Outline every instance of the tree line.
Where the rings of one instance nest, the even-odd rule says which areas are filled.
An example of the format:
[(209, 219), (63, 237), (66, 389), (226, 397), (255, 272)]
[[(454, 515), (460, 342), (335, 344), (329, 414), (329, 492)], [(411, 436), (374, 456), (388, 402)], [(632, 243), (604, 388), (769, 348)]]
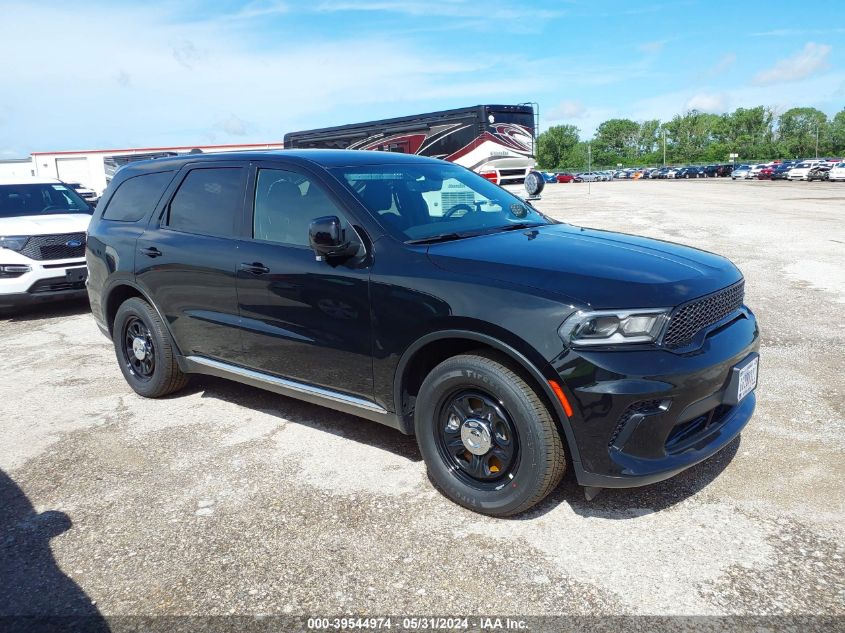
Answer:
[(559, 125), (551, 127), (539, 135), (537, 146), (538, 167), (545, 170), (586, 169), (589, 157), (594, 167), (659, 165), (664, 163), (664, 143), (666, 164), (727, 163), (731, 153), (738, 154), (737, 162), (771, 160), (776, 158), (845, 157), (845, 108), (831, 119), (822, 111), (808, 107), (796, 107), (777, 115), (772, 108), (760, 106), (752, 108), (741, 108), (719, 115), (692, 110), (664, 122), (656, 119), (637, 122), (629, 119), (610, 119), (599, 125), (592, 139), (581, 139), (579, 128), (573, 125)]

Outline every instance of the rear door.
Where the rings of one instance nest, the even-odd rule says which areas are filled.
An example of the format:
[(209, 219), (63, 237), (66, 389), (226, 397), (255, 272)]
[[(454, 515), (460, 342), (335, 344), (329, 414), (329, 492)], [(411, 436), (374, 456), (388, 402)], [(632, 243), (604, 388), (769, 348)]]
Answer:
[(242, 354), (238, 323), (239, 318), (235, 275), (240, 259), (238, 253), (238, 236), (241, 226), (248, 165), (244, 162), (203, 162), (187, 166), (180, 171), (176, 185), (158, 217), (152, 219), (147, 229), (138, 239), (136, 257), (136, 281), (147, 290), (166, 321), (182, 354), (203, 356), (233, 362), (240, 362)]

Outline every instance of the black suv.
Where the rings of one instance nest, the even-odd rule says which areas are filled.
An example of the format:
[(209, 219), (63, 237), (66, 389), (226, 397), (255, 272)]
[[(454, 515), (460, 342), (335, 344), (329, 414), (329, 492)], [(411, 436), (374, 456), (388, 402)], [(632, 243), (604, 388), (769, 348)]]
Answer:
[(119, 365), (130, 386), (142, 396), (160, 397), (183, 388), (191, 372), (221, 376), (374, 420), (416, 436), (432, 480), (454, 501), (485, 514), (510, 515), (531, 508), (558, 484), (568, 463), (590, 498), (599, 488), (636, 486), (665, 479), (717, 452), (741, 432), (755, 408), (759, 335), (755, 318), (743, 303), (743, 276), (731, 262), (714, 254), (665, 242), (558, 223), (479, 175), (451, 163), (409, 155), (341, 150), (303, 150), (240, 154), (194, 155), (134, 163), (120, 170), (100, 202), (89, 229), (87, 257), (91, 306), (101, 330), (113, 340)]

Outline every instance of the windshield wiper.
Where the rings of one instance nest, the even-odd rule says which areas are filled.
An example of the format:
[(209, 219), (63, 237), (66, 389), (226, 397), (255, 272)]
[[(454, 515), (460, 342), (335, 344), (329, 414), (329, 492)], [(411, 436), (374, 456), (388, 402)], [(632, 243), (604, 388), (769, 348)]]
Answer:
[(452, 232), (450, 233), (445, 233), (423, 238), (408, 240), (404, 243), (409, 244), (424, 244), (461, 239), (472, 235), (470, 234)]
[(524, 222), (522, 223), (517, 223), (504, 226), (498, 228), (497, 230), (502, 231), (507, 231), (522, 230), (535, 227), (542, 226), (546, 226), (546, 223), (534, 222)]

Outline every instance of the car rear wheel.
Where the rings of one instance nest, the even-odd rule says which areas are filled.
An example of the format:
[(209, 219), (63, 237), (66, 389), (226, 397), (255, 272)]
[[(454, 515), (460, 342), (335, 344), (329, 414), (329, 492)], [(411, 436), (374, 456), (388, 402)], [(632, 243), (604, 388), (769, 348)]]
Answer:
[(521, 375), (519, 369), (507, 359), (497, 354), (481, 351), (453, 357), (436, 366), (424, 380), (417, 398), (415, 420), (417, 440), (432, 482), (451, 500), (474, 511), (495, 516), (508, 516), (525, 511), (544, 499), (560, 482), (565, 470), (564, 447), (553, 418), (542, 397)]
[(135, 392), (144, 397), (155, 398), (164, 396), (182, 389), (188, 383), (188, 378), (179, 369), (169, 336), (157, 312), (143, 299), (133, 297), (121, 304), (116, 313), (113, 329), (113, 341), (118, 362), (125, 379)]

